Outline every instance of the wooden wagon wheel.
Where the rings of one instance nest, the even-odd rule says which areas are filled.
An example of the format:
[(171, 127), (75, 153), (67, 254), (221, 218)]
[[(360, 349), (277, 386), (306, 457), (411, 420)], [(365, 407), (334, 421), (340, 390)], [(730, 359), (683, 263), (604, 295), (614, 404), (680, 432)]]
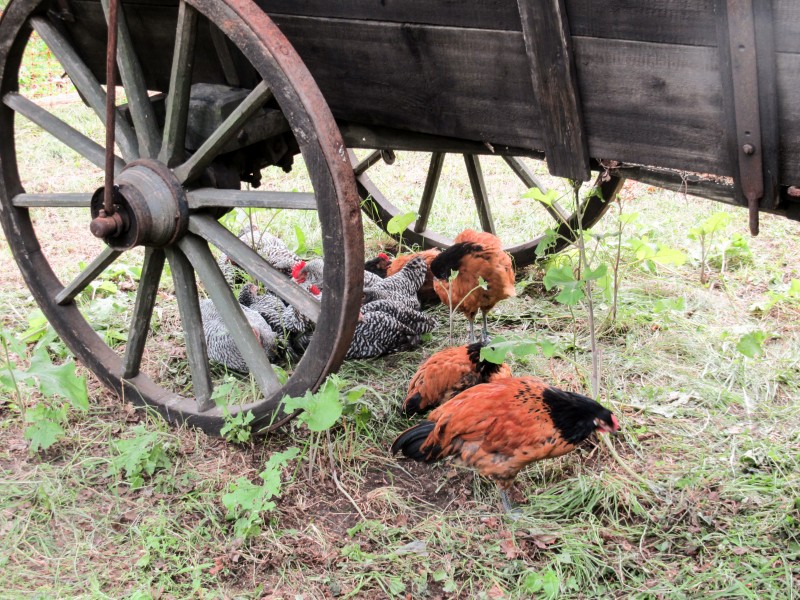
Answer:
[[(402, 234), (403, 241), (408, 244), (415, 244), (425, 248), (445, 248), (453, 243), (452, 239), (428, 228), (428, 224), (446, 153), (433, 152), (431, 158), (417, 213), (418, 217)], [(389, 219), (405, 212), (392, 203), (368, 175), (368, 170), (382, 160), (390, 164), (394, 162), (394, 155), (391, 150), (379, 149), (372, 152), (361, 161), (355, 161), (355, 155), (351, 153), (364, 212), (385, 231)], [(624, 182), (624, 178), (600, 174), (592, 185), (600, 190), (600, 195), (587, 194), (580, 209), (583, 214), (582, 224), (584, 228), (589, 228), (599, 221), (611, 204), (606, 201), (615, 197)], [(462, 154), (481, 226), (484, 231), (496, 232), (479, 156), (474, 154)], [(549, 247), (548, 252), (558, 252), (574, 241), (574, 233), (577, 229), (578, 209), (568, 211), (557, 202), (548, 207), (533, 200), (527, 200), (530, 206), (550, 215), (553, 227), (559, 235), (555, 244)], [(505, 248), (513, 257), (517, 268), (523, 267), (537, 260), (535, 249), (546, 234), (543, 230), (532, 232), (528, 240)], [(547, 191), (547, 185), (529, 169), (518, 156), (502, 156), (505, 163), (527, 188), (537, 188), (543, 192)]]
[[(184, 421), (216, 433), (223, 423), (223, 412), (211, 400), (213, 385), (199, 312), (196, 274), (222, 315), (260, 389), (262, 396), (249, 404), (229, 408), (230, 412), (252, 411), (262, 428), (286, 416), (277, 412), (283, 395), (299, 395), (316, 386), (342, 361), (351, 340), (361, 295), (363, 263), (363, 237), (357, 192), (339, 131), (323, 98), (305, 66), (273, 22), (251, 0), (186, 0), (179, 3), (163, 132), (157, 124), (135, 48), (124, 18), (120, 20), (118, 62), (133, 126), (118, 113), (116, 131), (121, 156), (116, 158), (117, 214), (125, 224), (117, 230), (101, 232), (108, 246), (71, 281), (62, 284), (42, 251), (30, 207), (85, 211), (88, 229), (93, 192), (28, 194), (19, 174), (14, 122), (23, 116), (101, 169), (105, 148), (18, 92), (21, 59), (34, 29), (61, 64), (83, 98), (104, 122), (105, 92), (75, 48), (47, 14), (57, 3), (40, 0), (11, 0), (0, 23), (0, 216), (5, 234), (29, 288), (51, 324), (74, 353), (107, 386), (124, 398), (154, 407), (170, 421)], [(244, 122), (271, 98), (281, 108), (305, 159), (314, 192), (287, 199), (285, 192), (223, 190), (209, 184), (206, 170)], [(318, 209), (325, 262), (323, 302), (319, 302), (272, 267), (215, 220), (217, 216), (237, 206), (290, 208), (315, 203)], [(249, 62), (262, 80), (191, 156), (183, 157), (195, 39), (203, 18), (216, 25)], [(280, 383), (215, 262), (208, 243), (226, 253), (264, 285), (316, 322), (315, 333), (304, 355), (285, 385)], [(125, 351), (115, 351), (98, 336), (74, 299), (121, 255), (137, 245), (146, 249)], [(165, 299), (158, 289), (165, 261), (170, 264), (181, 322), (191, 375), (190, 393), (178, 394), (141, 370), (153, 309)]]

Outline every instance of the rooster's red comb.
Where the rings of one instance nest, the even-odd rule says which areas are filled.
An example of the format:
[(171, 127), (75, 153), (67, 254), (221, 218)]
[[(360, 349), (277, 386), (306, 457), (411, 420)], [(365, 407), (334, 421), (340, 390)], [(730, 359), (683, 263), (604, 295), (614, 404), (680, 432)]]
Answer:
[(312, 284), (309, 289), (310, 292), (314, 295), (320, 295), (321, 293), (320, 289), (314, 284)]
[(390, 258), (387, 254), (382, 252), (378, 254), (378, 258), (388, 261), (390, 260)]

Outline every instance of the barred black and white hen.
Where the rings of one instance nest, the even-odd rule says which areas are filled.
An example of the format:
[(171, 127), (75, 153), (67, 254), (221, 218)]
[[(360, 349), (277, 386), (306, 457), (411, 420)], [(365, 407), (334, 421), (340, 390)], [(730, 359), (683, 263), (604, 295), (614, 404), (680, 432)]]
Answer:
[[(238, 238), (253, 249), (273, 267), (286, 275), (290, 275), (293, 267), (300, 259), (294, 252), (290, 251), (282, 240), (266, 232), (261, 232), (256, 228), (248, 225), (239, 233)], [(240, 283), (248, 280), (246, 272), (242, 269), (226, 255), (222, 255), (217, 262), (228, 284), (232, 287)]]
[(364, 304), (383, 299), (401, 302), (416, 310), (420, 310), (420, 304), (417, 296), (417, 292), (423, 284), (428, 268), (424, 257), (417, 257), (410, 261), (398, 272), (391, 276), (370, 283), (364, 290)]
[(242, 287), (239, 296), (239, 303), (245, 306), (257, 311), (270, 327), (274, 331), (278, 334), (291, 334), (305, 331), (312, 323), (308, 318), (304, 316), (294, 307), (285, 303), (277, 296), (268, 292), (259, 296), (255, 284), (247, 284)]
[(436, 322), (434, 318), (422, 312), (412, 308), (406, 303), (393, 300), (376, 300), (363, 305), (360, 313), (365, 314), (371, 312), (380, 312), (391, 316), (420, 335), (433, 331), (435, 327)]
[(420, 338), (416, 332), (387, 313), (381, 312), (366, 312), (361, 315), (356, 327), (353, 339), (345, 358), (350, 359), (370, 358), (413, 348), (419, 344)]
[[(244, 373), (249, 373), (248, 367), (226, 327), (221, 316), (211, 300), (205, 299), (200, 302), (200, 311), (209, 359), (213, 361), (224, 365), (229, 369)], [(277, 336), (258, 312), (242, 305), (243, 311), (251, 327), (261, 346), (270, 358), (274, 357), (276, 349)]]

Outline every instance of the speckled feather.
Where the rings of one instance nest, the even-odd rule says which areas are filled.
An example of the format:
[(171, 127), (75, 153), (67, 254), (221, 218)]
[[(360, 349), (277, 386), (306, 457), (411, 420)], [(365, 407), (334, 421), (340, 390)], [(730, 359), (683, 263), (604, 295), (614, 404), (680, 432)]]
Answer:
[(382, 312), (366, 312), (357, 324), (351, 345), (346, 355), (346, 359), (355, 359), (375, 357), (412, 348), (419, 344), (420, 338), (414, 331), (390, 315)]
[[(200, 302), (200, 311), (209, 359), (224, 365), (229, 369), (245, 373), (249, 372), (247, 365), (240, 353), (233, 339), (226, 328), (221, 316), (211, 300), (205, 299)], [(242, 305), (243, 311), (250, 325), (257, 336), (262, 347), (270, 358), (275, 355), (277, 337), (263, 318), (255, 311)]]

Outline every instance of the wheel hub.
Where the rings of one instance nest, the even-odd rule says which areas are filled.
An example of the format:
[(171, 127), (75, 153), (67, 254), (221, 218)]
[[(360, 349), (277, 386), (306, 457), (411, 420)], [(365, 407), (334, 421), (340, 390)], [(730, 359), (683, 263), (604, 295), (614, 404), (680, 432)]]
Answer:
[(183, 188), (168, 168), (163, 164), (151, 159), (141, 159), (129, 163), (116, 179), (113, 191), (114, 214), (108, 216), (103, 207), (104, 187), (100, 187), (94, 194), (91, 201), (91, 214), (93, 219), (89, 229), (95, 237), (101, 238), (114, 250), (124, 250), (140, 245), (163, 247), (174, 244), (188, 229), (188, 206)]

